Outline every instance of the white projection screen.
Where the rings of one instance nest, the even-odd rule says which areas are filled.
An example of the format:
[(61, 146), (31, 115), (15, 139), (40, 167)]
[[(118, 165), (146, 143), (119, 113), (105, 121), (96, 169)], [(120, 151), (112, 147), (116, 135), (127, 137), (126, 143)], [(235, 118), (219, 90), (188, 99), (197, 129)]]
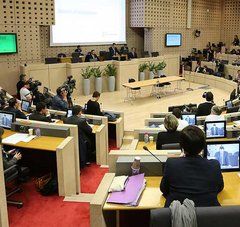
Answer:
[(50, 46), (64, 46), (85, 45), (98, 45), (109, 44), (114, 42), (120, 44), (126, 43), (126, 0), (55, 0), (55, 25), (51, 26), (50, 39)]

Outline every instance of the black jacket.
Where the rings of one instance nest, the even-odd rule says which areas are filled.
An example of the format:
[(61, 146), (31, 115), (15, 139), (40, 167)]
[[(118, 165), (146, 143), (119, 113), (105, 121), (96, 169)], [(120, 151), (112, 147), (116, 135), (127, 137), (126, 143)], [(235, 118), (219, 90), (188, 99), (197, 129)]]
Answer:
[(90, 53), (88, 54), (87, 54), (85, 58), (85, 62), (91, 62), (92, 59), (95, 59), (95, 61), (99, 61), (99, 59), (97, 55), (95, 53), (94, 58)]
[(89, 100), (87, 103), (87, 108), (86, 113), (92, 115), (104, 116), (103, 115), (103, 113), (101, 112), (99, 103), (96, 101)]
[(169, 206), (173, 200), (178, 200), (182, 202), (187, 198), (193, 200), (196, 207), (209, 206), (218, 206), (220, 205), (217, 199), (217, 194), (224, 188), (224, 184), (219, 162), (216, 160), (208, 160), (199, 156), (193, 157), (169, 158), (166, 163), (163, 177), (160, 185), (160, 189), (163, 193), (166, 198), (165, 208)]
[(157, 150), (161, 150), (162, 149), (162, 145), (167, 144), (175, 143), (179, 143), (180, 133), (179, 131), (174, 131), (176, 132), (159, 132), (157, 137), (156, 148)]
[(15, 114), (16, 118), (25, 119), (27, 119), (26, 115), (18, 109), (17, 109), (13, 107), (9, 107), (11, 106), (7, 107), (3, 110), (6, 111), (7, 111)]
[(110, 46), (109, 51), (111, 57), (117, 54), (120, 54), (119, 50), (115, 47), (116, 48), (111, 47)]
[(51, 122), (51, 117), (48, 117), (36, 111), (29, 116), (29, 120), (41, 121), (46, 122)]
[(137, 53), (136, 52), (132, 53), (134, 52), (129, 52), (128, 57), (130, 59), (138, 58), (137, 57)]
[(211, 113), (211, 109), (215, 104), (211, 102), (207, 102), (199, 104), (196, 115), (199, 116), (206, 116), (210, 114)]

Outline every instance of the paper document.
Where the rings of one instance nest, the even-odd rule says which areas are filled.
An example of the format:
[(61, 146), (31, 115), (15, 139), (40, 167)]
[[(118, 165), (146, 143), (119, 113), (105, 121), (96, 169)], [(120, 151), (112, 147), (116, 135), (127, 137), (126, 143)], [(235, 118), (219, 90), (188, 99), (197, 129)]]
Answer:
[(35, 138), (37, 136), (33, 135), (31, 136), (29, 136), (25, 138), (22, 140), (20, 141), (28, 143), (29, 142)]
[(21, 141), (22, 141), (28, 137), (28, 134), (19, 133), (15, 133), (17, 134), (14, 134), (8, 137), (3, 139), (2, 142), (2, 143), (9, 144), (16, 144)]

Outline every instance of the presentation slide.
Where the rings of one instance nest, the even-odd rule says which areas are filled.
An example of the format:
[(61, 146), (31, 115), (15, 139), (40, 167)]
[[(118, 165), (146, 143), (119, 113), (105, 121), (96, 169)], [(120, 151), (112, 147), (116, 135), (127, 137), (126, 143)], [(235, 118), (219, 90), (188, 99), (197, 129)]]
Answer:
[(79, 44), (90, 45), (96, 45), (109, 44), (114, 42), (117, 43), (126, 43), (126, 4), (125, 0), (59, 0), (55, 0), (55, 25), (51, 26), (50, 41), (50, 46), (71, 46)]
[(181, 41), (182, 37), (181, 34), (166, 34), (166, 46), (170, 47), (173, 46), (181, 46)]
[(15, 53), (17, 52), (16, 35), (14, 34), (0, 34), (0, 54), (9, 53)]

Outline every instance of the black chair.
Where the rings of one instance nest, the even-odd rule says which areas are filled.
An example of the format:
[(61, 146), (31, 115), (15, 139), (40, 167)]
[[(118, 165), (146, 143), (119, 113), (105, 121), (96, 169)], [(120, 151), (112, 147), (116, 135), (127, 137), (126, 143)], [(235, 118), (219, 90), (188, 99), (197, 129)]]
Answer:
[(144, 59), (145, 58), (150, 57), (149, 51), (144, 51), (143, 54)]
[(66, 54), (62, 53), (60, 53), (56, 56), (59, 58), (67, 57), (66, 56)]
[[(19, 175), (18, 168), (17, 170), (17, 165), (14, 165), (9, 168), (5, 170), (4, 169), (4, 174), (5, 184), (10, 183), (17, 180), (17, 179)], [(18, 208), (22, 208), (23, 204), (24, 203), (20, 201), (8, 200), (9, 197), (16, 193), (21, 192), (22, 192), (22, 189), (16, 186), (16, 187), (10, 190), (9, 191), (6, 195), (7, 199), (7, 204), (15, 206)], [(9, 190), (5, 190), (7, 191)]]
[[(141, 93), (141, 88), (139, 87), (135, 87), (137, 88), (132, 88), (130, 89), (132, 97), (133, 97), (135, 100), (136, 96), (137, 91), (140, 95)], [(131, 78), (127, 81), (130, 83), (136, 82), (137, 81), (133, 78)]]
[(81, 54), (77, 52), (73, 52), (75, 53), (72, 53), (72, 58), (71, 62), (73, 63), (77, 63), (82, 62), (82, 58), (80, 58), (80, 56)]
[(151, 53), (152, 57), (158, 57), (159, 56), (159, 52), (153, 52)]
[(52, 57), (50, 58), (45, 58), (45, 64), (54, 64), (59, 63), (59, 59), (57, 58)]
[[(235, 227), (239, 226), (240, 220), (240, 206), (226, 206), (224, 207), (197, 207), (196, 209), (197, 221), (198, 227)], [(160, 208), (162, 209), (151, 210), (150, 219), (150, 226), (153, 227), (170, 227), (172, 226), (171, 221), (171, 213), (169, 208)]]
[(162, 150), (176, 150), (180, 149), (180, 144), (178, 143), (173, 143), (169, 144), (163, 144), (162, 146)]

